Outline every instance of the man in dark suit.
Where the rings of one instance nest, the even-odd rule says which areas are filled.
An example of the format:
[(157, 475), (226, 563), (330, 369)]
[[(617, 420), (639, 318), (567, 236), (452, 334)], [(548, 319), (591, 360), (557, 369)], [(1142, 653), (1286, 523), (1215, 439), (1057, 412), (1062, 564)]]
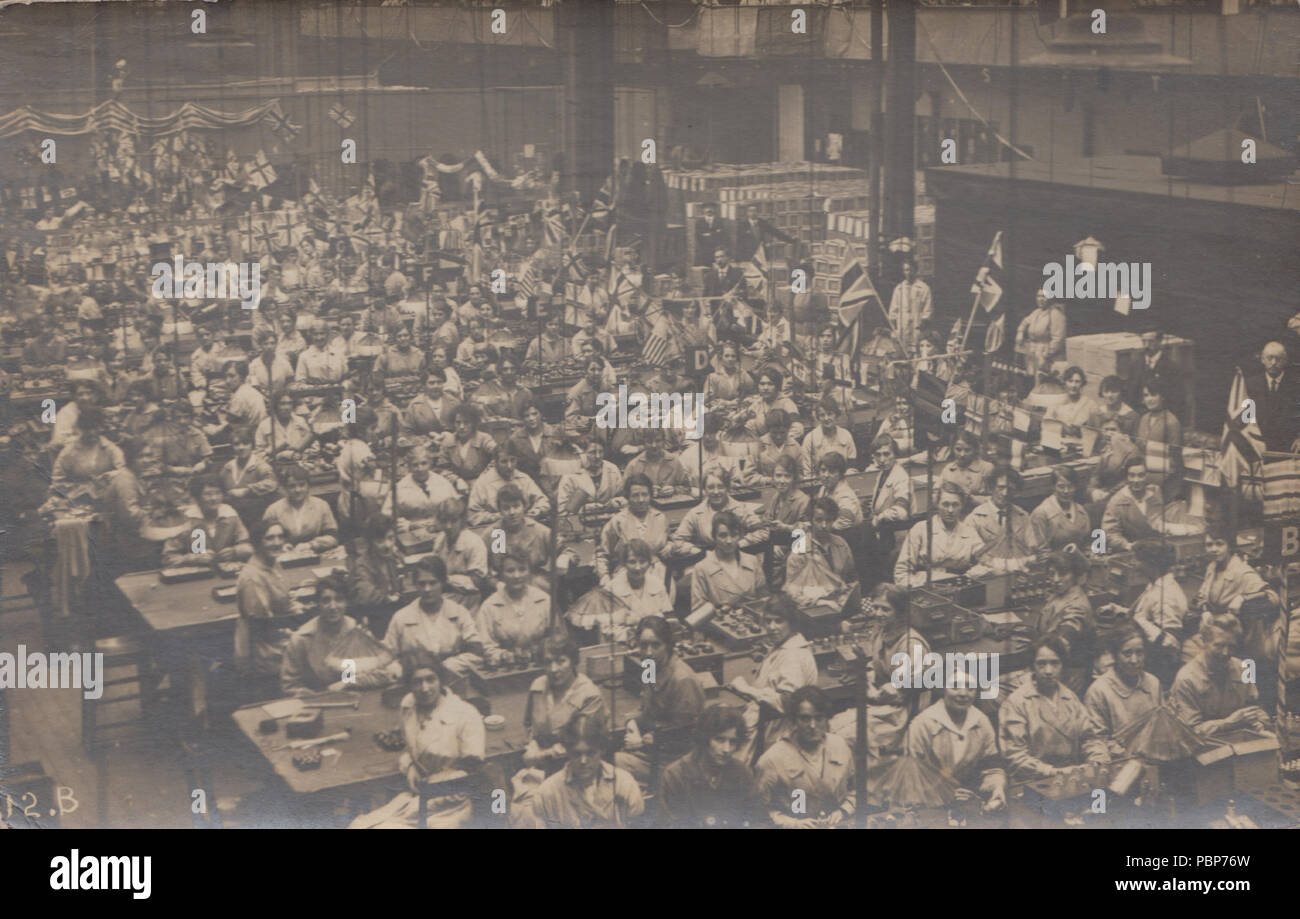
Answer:
[(1261, 357), (1262, 368), (1245, 375), (1244, 380), (1247, 396), (1255, 402), (1257, 423), (1269, 452), (1294, 452), (1295, 441), (1300, 434), (1300, 374), (1288, 367), (1288, 355), (1282, 344), (1273, 340), (1264, 346)]
[(705, 276), (704, 297), (720, 297), (734, 290), (737, 297), (743, 297), (745, 293), (744, 274), (741, 268), (731, 264), (726, 249), (717, 248), (713, 254), (713, 265)]
[(1141, 333), (1143, 352), (1129, 382), (1128, 403), (1140, 411), (1143, 404), (1142, 393), (1145, 383), (1149, 380), (1158, 378), (1162, 380), (1168, 400), (1166, 406), (1184, 425), (1190, 422), (1185, 413), (1186, 409), (1187, 379), (1181, 369), (1176, 366), (1163, 348), (1163, 333), (1156, 328)]
[(695, 266), (700, 267), (709, 266), (712, 255), (717, 249), (725, 244), (725, 231), (717, 215), (717, 205), (710, 203), (703, 204), (704, 217), (696, 221), (695, 228), (696, 235)]
[[(770, 238), (776, 238), (787, 243), (793, 243), (794, 239), (778, 229), (768, 221), (760, 218), (756, 207), (751, 205), (746, 208), (746, 217), (737, 224), (737, 236), (736, 251), (738, 260), (744, 262), (753, 260), (758, 249)], [(765, 257), (769, 257), (765, 251)]]

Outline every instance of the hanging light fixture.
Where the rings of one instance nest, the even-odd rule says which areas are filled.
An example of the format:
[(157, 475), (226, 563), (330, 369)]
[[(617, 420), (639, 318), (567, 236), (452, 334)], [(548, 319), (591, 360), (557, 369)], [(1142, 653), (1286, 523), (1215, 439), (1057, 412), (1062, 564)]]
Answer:
[(1162, 42), (1147, 37), (1144, 19), (1139, 16), (1116, 11), (1106, 14), (1104, 33), (1093, 33), (1093, 15), (1087, 12), (1074, 14), (1062, 22), (1056, 36), (1046, 42), (1047, 51), (1025, 61), (1024, 65), (1084, 69), (1151, 70), (1190, 66), (1192, 60), (1163, 51)]
[(1073, 247), (1075, 262), (1077, 266), (1085, 266), (1090, 270), (1095, 270), (1101, 253), (1106, 247), (1098, 240), (1090, 236), (1076, 243)]

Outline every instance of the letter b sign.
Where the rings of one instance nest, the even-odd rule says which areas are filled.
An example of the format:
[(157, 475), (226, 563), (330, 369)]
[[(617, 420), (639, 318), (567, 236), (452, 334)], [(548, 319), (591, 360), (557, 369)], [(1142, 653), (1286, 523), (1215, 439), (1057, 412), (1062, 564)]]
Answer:
[(1264, 558), (1270, 561), (1279, 562), (1284, 564), (1295, 561), (1300, 561), (1300, 526), (1294, 525), (1280, 525), (1282, 526), (1266, 527), (1265, 534)]

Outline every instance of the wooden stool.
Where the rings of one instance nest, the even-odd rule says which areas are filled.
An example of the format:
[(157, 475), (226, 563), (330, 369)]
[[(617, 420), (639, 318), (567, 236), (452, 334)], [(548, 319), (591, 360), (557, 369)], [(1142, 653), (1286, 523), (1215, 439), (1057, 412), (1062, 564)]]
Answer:
[[(127, 635), (94, 639), (88, 652), (103, 655), (103, 676), (100, 697), (95, 699), (82, 698), (82, 732), (83, 744), (88, 752), (95, 753), (103, 746), (116, 744), (124, 740), (136, 740), (138, 736), (104, 738), (103, 733), (122, 728), (137, 728), (151, 733), (153, 727), (146, 718), (153, 714), (158, 695), (156, 678), (147, 648), (141, 641)], [(140, 711), (136, 717), (109, 721), (101, 721), (100, 708), (137, 701)], [(124, 694), (109, 696), (108, 689), (114, 686), (133, 686), (135, 690)], [(111, 670), (134, 669), (132, 675), (109, 677)]]

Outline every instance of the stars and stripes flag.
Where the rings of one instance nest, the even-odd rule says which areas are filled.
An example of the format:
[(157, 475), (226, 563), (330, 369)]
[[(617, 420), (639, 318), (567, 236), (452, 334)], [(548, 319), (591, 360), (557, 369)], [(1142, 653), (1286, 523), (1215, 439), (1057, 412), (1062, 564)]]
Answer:
[(1226, 484), (1235, 488), (1244, 476), (1261, 463), (1265, 449), (1265, 443), (1257, 423), (1253, 420), (1247, 422), (1249, 404), (1242, 370), (1238, 367), (1235, 372), (1228, 399), (1227, 414), (1220, 445), (1221, 453), (1218, 466), (1219, 471)]
[(641, 357), (644, 362), (656, 366), (662, 366), (666, 361), (673, 346), (671, 342), (660, 331), (661, 326), (657, 326), (648, 336), (644, 345)]
[(1001, 350), (1006, 338), (1006, 310), (1003, 298), (1003, 272), (1002, 231), (997, 231), (985, 259), (971, 287), (971, 293), (977, 296), (976, 305), (985, 312), (988, 322), (985, 337), (985, 353), (994, 353)]
[(538, 277), (533, 265), (533, 261), (530, 257), (523, 265), (516, 281), (517, 291), (528, 298), (536, 297)]
[(337, 123), (341, 128), (345, 129), (351, 126), (355, 120), (355, 116), (344, 106), (340, 103), (333, 105), (329, 110), (329, 117)]

